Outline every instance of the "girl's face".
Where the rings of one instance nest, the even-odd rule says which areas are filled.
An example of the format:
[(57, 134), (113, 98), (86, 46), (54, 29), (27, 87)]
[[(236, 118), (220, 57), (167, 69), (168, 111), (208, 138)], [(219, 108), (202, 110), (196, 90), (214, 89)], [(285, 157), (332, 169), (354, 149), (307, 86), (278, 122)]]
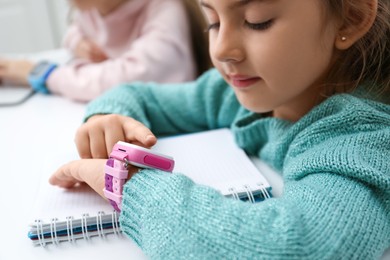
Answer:
[(210, 52), (213, 63), (227, 81), (233, 88), (241, 104), (248, 109), (258, 113), (273, 112), (273, 116), (293, 121), (297, 120), (301, 117), (320, 101), (320, 89), (328, 70), (331, 65), (335, 50), (334, 45), (337, 34), (335, 23), (329, 21), (324, 25), (325, 9), (318, 0), (201, 0), (201, 4), (209, 23)]

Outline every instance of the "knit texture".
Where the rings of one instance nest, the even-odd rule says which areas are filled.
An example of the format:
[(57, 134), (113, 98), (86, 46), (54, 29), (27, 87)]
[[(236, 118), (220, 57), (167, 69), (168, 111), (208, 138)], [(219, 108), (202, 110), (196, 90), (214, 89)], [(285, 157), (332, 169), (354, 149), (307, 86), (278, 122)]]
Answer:
[(232, 91), (216, 70), (212, 70), (195, 82), (184, 84), (159, 85), (137, 83), (116, 88), (89, 105), (86, 119), (94, 114), (115, 113), (131, 116), (143, 122), (157, 134), (174, 134), (198, 131), (229, 126), (232, 130), (237, 142), (248, 154), (256, 155), (284, 175), (284, 187), (283, 196), (255, 204), (225, 198), (213, 189), (196, 184), (180, 173), (171, 174), (156, 170), (142, 170), (126, 183), (124, 190), (123, 209), (120, 218), (123, 231), (139, 245), (147, 255), (154, 259), (354, 259), (378, 259), (390, 243), (390, 106), (347, 94), (335, 95), (316, 107), (299, 121), (294, 123), (251, 113), (240, 106)]

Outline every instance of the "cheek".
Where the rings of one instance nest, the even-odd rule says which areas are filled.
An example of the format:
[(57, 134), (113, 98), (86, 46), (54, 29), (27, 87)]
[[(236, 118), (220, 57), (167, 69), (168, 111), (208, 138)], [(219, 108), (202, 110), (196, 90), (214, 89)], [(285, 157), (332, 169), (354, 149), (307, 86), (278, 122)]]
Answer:
[(216, 41), (216, 36), (211, 33), (209, 35), (209, 53), (211, 60), (213, 64), (213, 65), (217, 67), (218, 62), (217, 61), (215, 58), (216, 46), (217, 48)]
[(327, 71), (329, 67), (333, 53), (333, 41), (326, 38), (321, 39), (319, 33), (314, 33), (310, 35), (301, 35), (298, 33), (287, 33), (266, 44), (261, 48), (261, 52), (256, 57), (261, 65), (261, 69), (264, 73), (264, 79), (270, 86), (274, 86), (283, 91), (294, 91), (307, 88), (314, 84), (318, 83), (317, 81), (321, 79)]

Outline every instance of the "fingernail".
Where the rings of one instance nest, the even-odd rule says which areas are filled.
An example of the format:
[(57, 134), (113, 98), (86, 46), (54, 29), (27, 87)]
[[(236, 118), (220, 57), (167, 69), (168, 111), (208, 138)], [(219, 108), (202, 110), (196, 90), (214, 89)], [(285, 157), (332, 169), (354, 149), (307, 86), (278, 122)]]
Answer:
[(146, 140), (150, 140), (155, 138), (154, 135), (147, 135), (145, 139)]

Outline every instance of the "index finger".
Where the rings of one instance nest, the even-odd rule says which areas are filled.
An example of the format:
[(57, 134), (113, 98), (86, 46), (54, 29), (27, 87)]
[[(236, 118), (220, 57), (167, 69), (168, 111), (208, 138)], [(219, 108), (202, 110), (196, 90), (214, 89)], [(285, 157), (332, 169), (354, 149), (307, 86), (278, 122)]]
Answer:
[(151, 130), (141, 123), (135, 120), (130, 118), (129, 120), (124, 123), (123, 128), (125, 133), (125, 137), (129, 142), (134, 143), (138, 143), (142, 146), (146, 147), (150, 147), (154, 145), (157, 141), (157, 139), (155, 135), (151, 132)]

